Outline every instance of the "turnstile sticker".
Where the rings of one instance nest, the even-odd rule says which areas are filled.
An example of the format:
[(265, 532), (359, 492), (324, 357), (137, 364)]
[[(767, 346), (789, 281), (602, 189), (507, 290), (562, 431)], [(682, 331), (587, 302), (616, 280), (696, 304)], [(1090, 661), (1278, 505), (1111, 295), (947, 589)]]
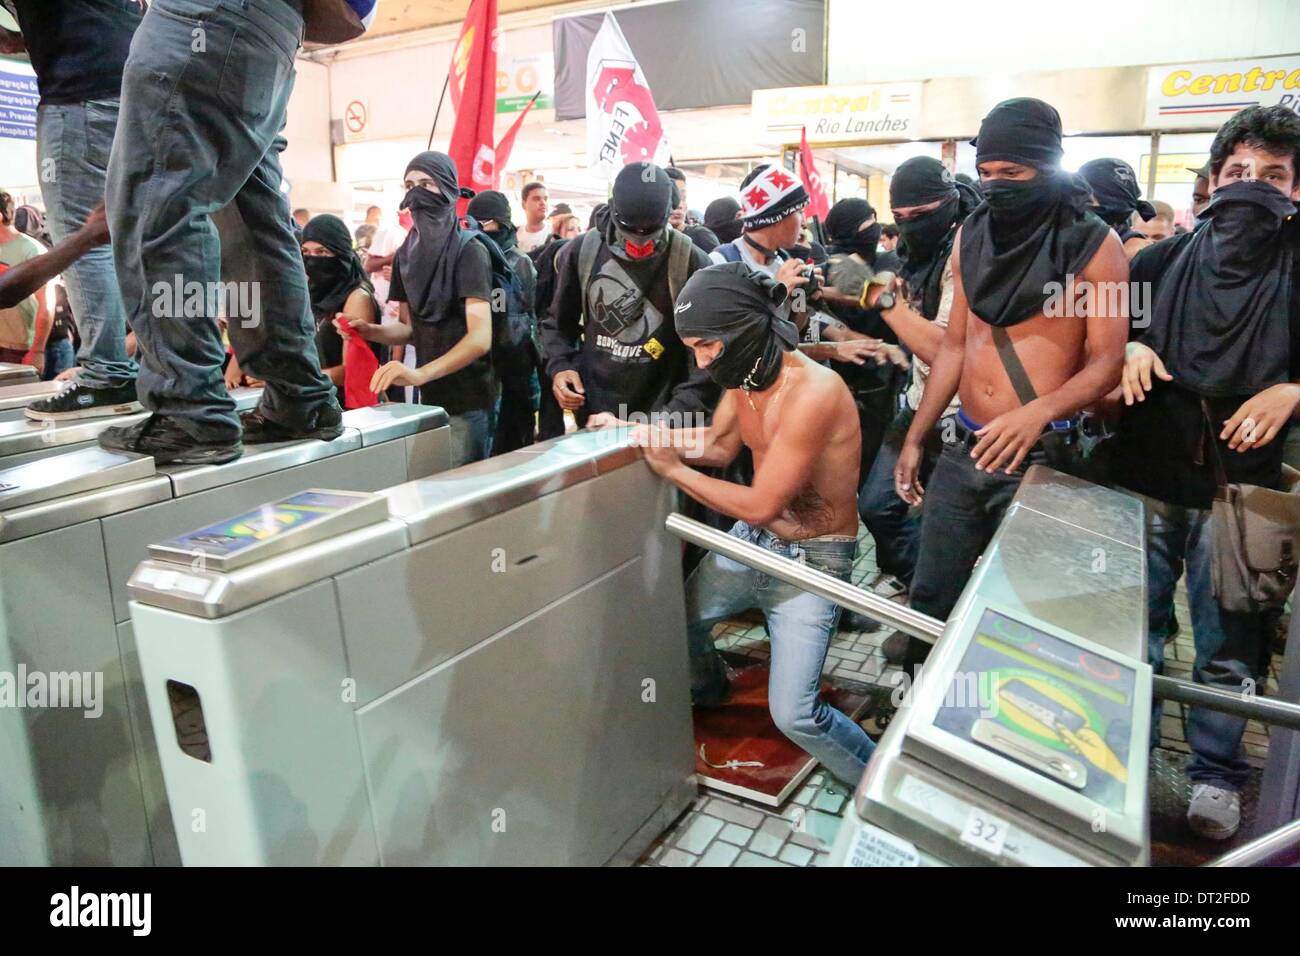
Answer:
[(1010, 825), (1007, 821), (988, 813), (977, 806), (972, 806), (961, 834), (961, 840), (992, 856), (1001, 856)]
[(913, 844), (869, 823), (859, 822), (843, 864), (848, 867), (916, 867), (920, 865), (919, 853)]
[(1129, 743), (1132, 730), (1135, 670), (1092, 654), (1029, 625), (987, 609), (954, 677), (951, 689), (933, 722), (937, 727), (1026, 766), (1050, 780), (1071, 787), (1109, 810), (1124, 813), (1128, 780)]
[(309, 490), (182, 536), (168, 543), (168, 547), (214, 556), (228, 556), (265, 541), (288, 530), (300, 528), (357, 505), (359, 498)]

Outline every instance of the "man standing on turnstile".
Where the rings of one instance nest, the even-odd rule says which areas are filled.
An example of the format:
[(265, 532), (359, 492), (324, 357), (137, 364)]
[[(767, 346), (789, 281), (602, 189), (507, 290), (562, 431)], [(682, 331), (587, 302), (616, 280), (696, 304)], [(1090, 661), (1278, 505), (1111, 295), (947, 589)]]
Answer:
[[(342, 433), (341, 415), (330, 380), (320, 370), (304, 265), (283, 191), (279, 155), (296, 54), (304, 38), (336, 43), (359, 36), (365, 28), (346, 0), (153, 0), (132, 42), (123, 76), (119, 130), (108, 166), (106, 199), (119, 285), (141, 352), (139, 396), (152, 415), (136, 425), (106, 429), (98, 441), (106, 448), (151, 454), (160, 463), (220, 464), (242, 455), (242, 443), (314, 438), (333, 440)], [(232, 203), (242, 221), (256, 271), (233, 295), (220, 285), (220, 244), (211, 215)], [(266, 383), (259, 408), (239, 416), (224, 386), (217, 300), (223, 298), (234, 353), (244, 371)]]

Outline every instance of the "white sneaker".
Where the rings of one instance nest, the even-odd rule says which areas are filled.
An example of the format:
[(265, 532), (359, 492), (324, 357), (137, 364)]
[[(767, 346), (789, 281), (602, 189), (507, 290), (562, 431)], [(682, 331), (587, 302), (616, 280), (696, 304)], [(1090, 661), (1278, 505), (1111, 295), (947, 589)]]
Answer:
[(1203, 837), (1215, 840), (1225, 840), (1237, 832), (1240, 822), (1240, 798), (1237, 792), (1206, 784), (1195, 784), (1188, 812), (1188, 823), (1193, 831)]
[(908, 596), (909, 590), (898, 578), (892, 575), (880, 573), (869, 589), (874, 593), (891, 600), (900, 602)]

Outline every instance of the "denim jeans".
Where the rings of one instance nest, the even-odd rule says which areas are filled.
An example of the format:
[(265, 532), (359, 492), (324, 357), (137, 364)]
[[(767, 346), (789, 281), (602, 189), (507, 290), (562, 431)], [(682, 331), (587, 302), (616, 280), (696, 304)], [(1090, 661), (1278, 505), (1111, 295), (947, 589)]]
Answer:
[[(37, 112), (37, 153), (41, 188), (51, 237), (59, 243), (79, 228), (96, 205), (104, 199), (106, 174), (119, 114), (119, 100), (114, 98), (62, 105), (41, 105)], [(126, 355), (126, 316), (110, 245), (93, 248), (65, 270), (63, 277), (82, 342), (77, 359), (79, 380), (90, 388), (115, 388), (135, 381), (138, 364)]]
[[(1162, 673), (1175, 587), (1186, 565), (1186, 582), (1195, 650), (1192, 681), (1238, 693), (1256, 683), (1273, 617), (1270, 612), (1239, 613), (1222, 610), (1214, 596), (1212, 582), (1214, 547), (1211, 511), (1175, 506), (1138, 494), (1146, 509), (1148, 600), (1148, 658), (1156, 673)], [(1204, 708), (1189, 707), (1185, 736), (1194, 756), (1187, 770), (1190, 780), (1239, 791), (1249, 776), (1249, 766), (1240, 750), (1246, 719)], [(1161, 706), (1158, 700), (1153, 707), (1152, 747), (1159, 742)]]
[[(890, 425), (870, 470), (859, 491), (858, 502), (859, 515), (875, 542), (877, 565), (882, 572), (892, 575), (910, 587), (916, 567), (921, 525), (921, 513), (902, 500), (896, 492), (894, 473), (903, 441), (915, 414), (912, 409), (906, 408), (899, 411)], [(944, 426), (942, 419), (936, 429), (934, 441), (926, 444), (919, 479), (926, 488), (939, 453), (938, 437)]]
[(485, 459), (490, 456), (492, 440), (492, 416), (489, 409), (469, 411), (458, 415), (449, 416), (451, 460), (450, 468), (454, 468)]
[(41, 380), (48, 381), (54, 379), (57, 375), (74, 365), (76, 361), (71, 339), (65, 337), (51, 342), (47, 342), (45, 353), (45, 369)]
[[(213, 436), (238, 437), (240, 426), (222, 377), (223, 348), (212, 301), (194, 309), (188, 289), (212, 290), (220, 280), (221, 244), (211, 215), (232, 204), (244, 226), (244, 245), (252, 267), (248, 281), (239, 283), (239, 314), (228, 315), (229, 337), (243, 370), (266, 383), (260, 408), (267, 418), (292, 429), (311, 429), (322, 409), (335, 404), (334, 387), (320, 369), (304, 269), (282, 184), (279, 153), (286, 144), (281, 134), (303, 30), (302, 16), (281, 0), (154, 0), (134, 37), (124, 73), (119, 128), (108, 169), (107, 206), (121, 292), (143, 356), (139, 379), (140, 398), (147, 408), (201, 425)], [(175, 293), (179, 282), (186, 289), (184, 307)]]
[(918, 557), (911, 589), (911, 607), (942, 621), (947, 619), (968, 582), (976, 562), (993, 537), (1029, 466), (1047, 463), (1041, 444), (1034, 447), (1014, 474), (1008, 475), (1001, 469), (992, 474), (979, 471), (966, 443), (960, 440), (944, 444), (925, 493)]
[[(764, 612), (771, 639), (769, 690), (769, 707), (775, 726), (847, 784), (856, 785), (875, 746), (862, 729), (819, 697), (823, 664), (840, 616), (840, 606), (714, 553), (707, 554), (686, 582), (686, 605), (693, 694), (708, 691), (717, 674), (717, 659), (711, 636), (713, 626), (740, 611), (757, 606)], [(854, 540), (815, 539), (799, 542), (783, 540), (760, 528), (738, 521), (729, 533), (779, 555), (799, 561), (848, 581), (857, 547)]]

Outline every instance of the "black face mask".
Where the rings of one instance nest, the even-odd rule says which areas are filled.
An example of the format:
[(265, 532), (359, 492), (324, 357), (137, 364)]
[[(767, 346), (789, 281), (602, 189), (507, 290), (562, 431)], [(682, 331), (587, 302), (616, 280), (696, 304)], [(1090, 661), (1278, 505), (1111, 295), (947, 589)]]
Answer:
[(742, 337), (726, 345), (720, 355), (707, 367), (706, 371), (714, 382), (724, 389), (742, 388), (748, 391), (766, 389), (774, 382), (780, 372), (785, 350), (780, 340), (763, 329), (760, 334)]
[(992, 180), (984, 183), (984, 198), (989, 207), (992, 223), (998, 233), (1013, 234), (1034, 223), (1041, 213), (1044, 207), (1056, 198), (1058, 188), (1054, 177), (1041, 174), (1031, 180)]
[(882, 231), (881, 223), (873, 223), (869, 228), (856, 232), (851, 236), (836, 243), (861, 255), (869, 264), (873, 264), (878, 251), (878, 247)]
[(955, 221), (959, 206), (959, 197), (953, 194), (939, 206), (928, 212), (896, 222), (909, 262), (918, 263), (925, 262), (932, 258)]
[(352, 277), (347, 263), (335, 256), (304, 256), (304, 264), (307, 276), (310, 297), (313, 304), (318, 306), (334, 297)]
[(448, 208), (450, 204), (446, 197), (440, 192), (434, 192), (422, 186), (416, 186), (408, 190), (399, 208), (415, 211), (442, 211)]

